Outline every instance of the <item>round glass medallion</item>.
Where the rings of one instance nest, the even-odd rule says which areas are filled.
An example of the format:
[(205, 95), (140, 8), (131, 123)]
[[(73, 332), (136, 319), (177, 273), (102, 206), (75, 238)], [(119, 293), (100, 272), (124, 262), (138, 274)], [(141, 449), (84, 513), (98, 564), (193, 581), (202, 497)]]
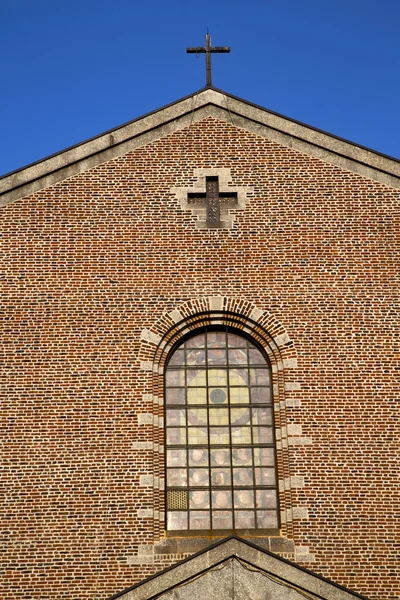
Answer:
[(225, 401), (226, 397), (226, 393), (224, 390), (220, 389), (215, 389), (210, 392), (210, 397), (211, 401), (215, 404), (221, 404)]

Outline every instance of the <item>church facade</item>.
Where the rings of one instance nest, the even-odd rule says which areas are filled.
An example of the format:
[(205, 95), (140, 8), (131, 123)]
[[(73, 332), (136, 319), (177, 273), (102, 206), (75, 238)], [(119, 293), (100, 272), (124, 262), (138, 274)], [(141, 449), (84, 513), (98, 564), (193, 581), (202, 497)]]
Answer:
[[(189, 575), (170, 575), (126, 593), (126, 598), (186, 598), (177, 582), (204, 575), (203, 555), (233, 574), (261, 569), (270, 587), (255, 597), (396, 599), (399, 593), (398, 444), (398, 280), (400, 162), (296, 122), (210, 87), (134, 121), (0, 179), (2, 266), (2, 390), (4, 513), (1, 598), (106, 600), (194, 555), (198, 565)], [(305, 569), (325, 584), (303, 583)]]

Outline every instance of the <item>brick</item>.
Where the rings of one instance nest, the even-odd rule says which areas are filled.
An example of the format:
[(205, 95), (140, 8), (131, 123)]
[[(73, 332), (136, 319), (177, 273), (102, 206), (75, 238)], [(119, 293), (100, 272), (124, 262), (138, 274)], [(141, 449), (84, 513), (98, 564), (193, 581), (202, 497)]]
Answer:
[[(29, 195), (0, 209), (2, 271), (0, 324), (2, 335), (2, 477), (7, 518), (3, 580), (13, 600), (108, 597), (185, 557), (172, 542), (166, 543), (172, 553), (139, 550), (165, 541), (165, 483), (163, 443), (163, 374), (168, 351), (179, 337), (190, 333), (197, 318), (216, 310), (219, 324), (234, 314), (237, 325), (265, 346), (271, 362), (282, 528), (270, 541), (270, 549), (374, 600), (394, 600), (398, 592), (398, 468), (398, 439), (395, 400), (398, 396), (397, 348), (398, 344), (398, 189), (210, 116)], [(183, 209), (171, 189), (193, 189), (199, 172), (224, 171), (227, 185), (248, 192), (245, 205), (235, 212), (231, 229), (196, 229), (197, 216)], [(67, 563), (74, 575), (70, 579), (63, 570)], [(180, 548), (192, 548), (188, 540)]]

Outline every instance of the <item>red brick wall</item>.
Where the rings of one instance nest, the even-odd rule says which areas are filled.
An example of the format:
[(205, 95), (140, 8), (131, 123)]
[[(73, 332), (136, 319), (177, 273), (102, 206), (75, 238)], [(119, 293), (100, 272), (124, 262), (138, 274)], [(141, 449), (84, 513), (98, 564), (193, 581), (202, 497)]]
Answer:
[[(374, 600), (397, 598), (399, 523), (394, 514), (398, 504), (398, 417), (395, 412), (397, 328), (396, 254), (398, 237), (395, 220), (399, 191), (330, 165), (210, 118), (185, 130), (1, 208), (3, 357), (1, 367), (3, 438), (3, 564), (4, 600), (22, 598), (83, 599), (105, 598), (183, 557), (165, 555), (143, 564), (127, 564), (127, 556), (136, 556), (139, 546), (154, 543), (154, 522), (137, 511), (153, 508), (154, 494), (139, 477), (153, 472), (153, 452), (138, 449), (137, 443), (153, 441), (153, 426), (138, 426), (139, 414), (153, 412), (146, 390), (147, 373), (140, 369), (141, 332), (178, 306), (200, 297), (217, 296), (240, 298), (277, 317), (293, 340), (297, 355), (300, 406), (292, 408), (291, 419), (312, 442), (289, 448), (291, 475), (303, 474), (305, 486), (297, 491), (298, 504), (308, 508), (308, 519), (294, 521), (291, 536), (296, 547), (305, 547), (314, 561), (301, 564)], [(181, 209), (170, 188), (192, 186), (195, 168), (230, 168), (233, 185), (253, 187), (253, 193), (244, 210), (236, 211), (233, 229), (196, 230), (194, 215)]]

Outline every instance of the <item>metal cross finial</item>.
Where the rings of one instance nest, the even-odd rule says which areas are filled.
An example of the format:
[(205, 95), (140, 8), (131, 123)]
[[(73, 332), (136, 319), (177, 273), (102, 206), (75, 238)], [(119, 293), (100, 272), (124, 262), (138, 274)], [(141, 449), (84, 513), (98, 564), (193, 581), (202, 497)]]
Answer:
[(186, 49), (187, 53), (197, 53), (195, 54), (206, 53), (206, 87), (212, 87), (211, 58), (211, 53), (230, 53), (230, 47), (211, 47), (211, 37), (208, 32), (205, 37), (205, 47), (191, 47)]

